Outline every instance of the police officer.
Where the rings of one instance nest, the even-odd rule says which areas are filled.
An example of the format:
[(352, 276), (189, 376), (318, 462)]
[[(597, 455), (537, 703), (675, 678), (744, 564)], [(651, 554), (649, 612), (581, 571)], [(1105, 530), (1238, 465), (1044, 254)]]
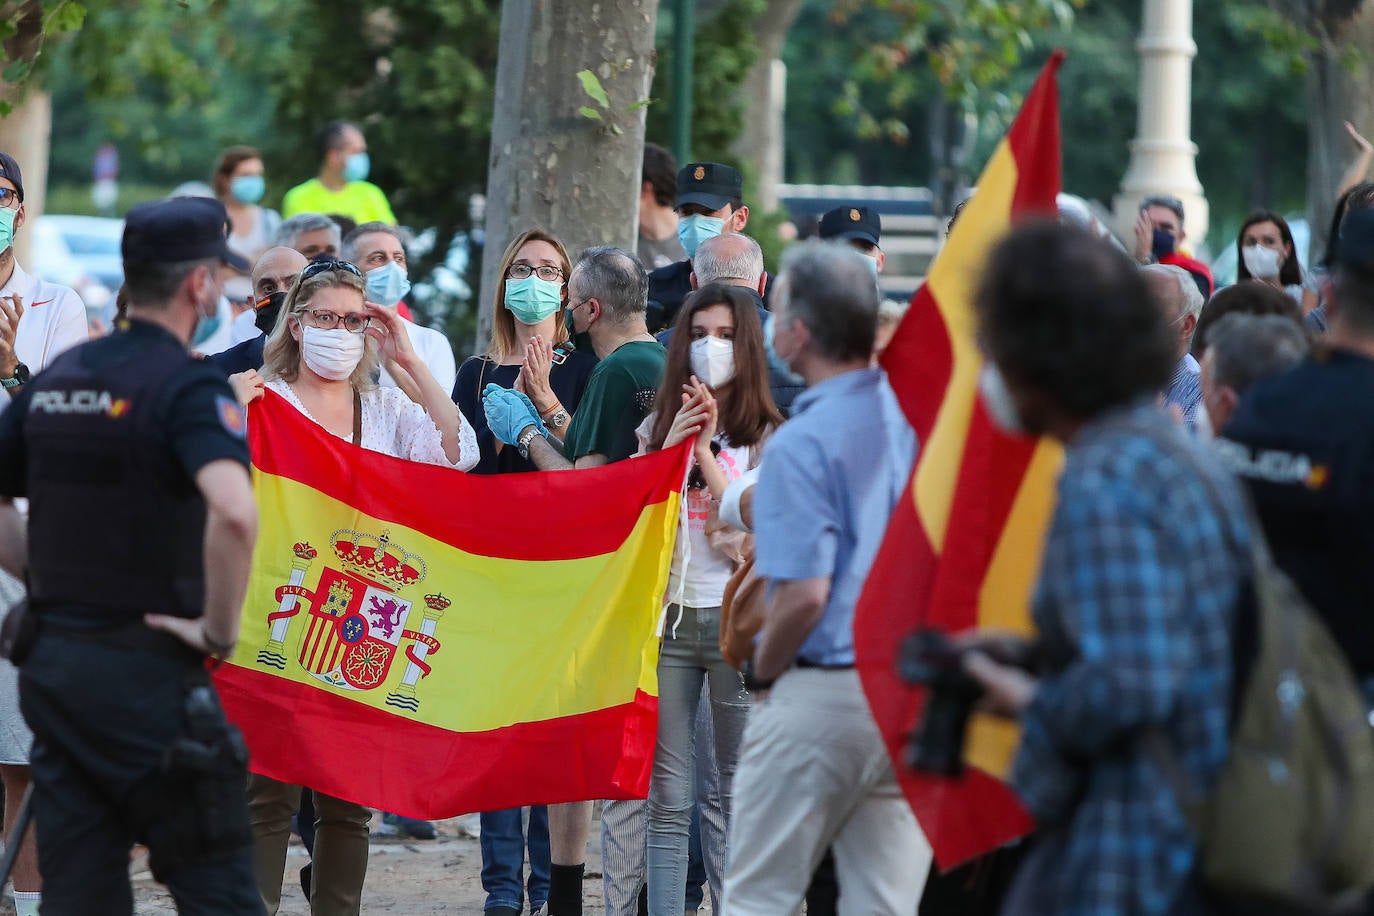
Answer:
[(138, 205), (129, 211), (121, 245), (129, 304), (127, 329), (69, 350), (32, 381), (0, 418), (0, 563), (11, 569), (24, 568), (26, 535), (11, 499), (28, 496), (27, 562), (33, 637), (17, 648), (22, 710), (35, 735), (32, 764), (44, 914), (133, 913), (127, 868), (130, 844), (146, 844), (154, 876), (168, 886), (181, 912), (262, 914), (252, 870), (244, 789), (246, 755), (236, 730), (226, 723), (206, 669), (206, 659), (223, 659), (233, 651), (257, 523), (248, 470), (244, 416), (222, 375), (186, 352), (198, 320), (216, 314), (221, 264), (245, 267), (227, 248), (227, 215), (221, 203), (207, 198), (181, 198)]
[[(678, 309), (687, 295), (691, 293), (692, 258), (700, 244), (709, 237), (732, 232), (743, 232), (748, 223), (749, 211), (742, 198), (742, 175), (735, 169), (719, 163), (695, 162), (685, 166), (678, 174), (676, 206), (679, 239), (689, 258), (652, 271), (649, 275), (649, 300), (646, 321), (651, 333), (656, 333), (671, 325)], [(767, 277), (763, 297), (766, 306), (772, 277)]]
[(818, 236), (824, 240), (836, 240), (846, 242), (857, 251), (872, 261), (875, 275), (883, 270), (885, 263), (885, 254), (880, 247), (881, 219), (877, 211), (867, 207), (849, 206), (840, 206), (827, 211), (821, 218), (818, 229)]
[(1345, 651), (1354, 672), (1374, 698), (1374, 634), (1369, 613), (1374, 604), (1374, 493), (1369, 483), (1374, 473), (1374, 210), (1350, 210), (1338, 236), (1335, 262), (1324, 298), (1330, 323), (1324, 347), (1291, 371), (1253, 384), (1243, 396), (1216, 444), (1218, 453), (1248, 485), (1276, 563), (1291, 577)]

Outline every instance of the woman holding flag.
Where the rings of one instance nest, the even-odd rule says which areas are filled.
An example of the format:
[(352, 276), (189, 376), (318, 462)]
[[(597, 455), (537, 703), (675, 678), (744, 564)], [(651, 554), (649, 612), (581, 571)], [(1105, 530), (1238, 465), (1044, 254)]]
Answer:
[(719, 503), (729, 483), (759, 463), (766, 440), (783, 419), (770, 393), (764, 336), (755, 301), (743, 289), (712, 283), (690, 296), (678, 313), (654, 410), (639, 428), (642, 453), (672, 447), (690, 438), (696, 441), (670, 576), (659, 667), (659, 725), (648, 803), (648, 880), (650, 914), (683, 913), (694, 778), (693, 769), (697, 709), (704, 683), (709, 685), (722, 807), (728, 821), (730, 815), (731, 785), (750, 703), (739, 674), (724, 660), (719, 647), (720, 608), (727, 582), (747, 549), (746, 536), (726, 527), (718, 518)]
[[(364, 301), (364, 276), (352, 263), (326, 258), (306, 267), (289, 293), (264, 350), (263, 381), (241, 401), (250, 401), (262, 396), (264, 385), (332, 434), (367, 449), (399, 458), (468, 471), (478, 462), (478, 450), (473, 430), (413, 349), (396, 311)], [(367, 864), (369, 808), (316, 793), (317, 829), (310, 900), (315, 916), (347, 916), (358, 913)], [(254, 773), (249, 780), (249, 805), (258, 888), (270, 915), (277, 912), (292, 817), (298, 806), (301, 789)], [(404, 388), (378, 387), (373, 379), (380, 358)]]

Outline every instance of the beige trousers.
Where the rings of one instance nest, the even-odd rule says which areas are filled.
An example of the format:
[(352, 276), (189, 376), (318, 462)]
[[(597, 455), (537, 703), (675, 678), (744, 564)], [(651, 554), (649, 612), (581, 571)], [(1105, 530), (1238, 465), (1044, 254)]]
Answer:
[[(368, 859), (370, 809), (316, 792), (317, 829), (312, 871), (311, 916), (358, 916)], [(276, 916), (280, 903), (291, 818), (299, 806), (302, 788), (250, 773), (248, 787), (249, 818), (254, 840), (254, 866), (259, 891), (269, 916)]]
[(755, 706), (745, 731), (741, 756), (735, 778), (733, 814), (729, 827), (728, 860), (722, 911), (725, 916), (776, 916), (797, 911), (813, 872), (826, 848), (833, 845), (840, 893), (838, 909), (841, 916), (915, 916), (933, 855), (899, 787), (854, 670), (793, 669), (780, 678), (764, 701)]

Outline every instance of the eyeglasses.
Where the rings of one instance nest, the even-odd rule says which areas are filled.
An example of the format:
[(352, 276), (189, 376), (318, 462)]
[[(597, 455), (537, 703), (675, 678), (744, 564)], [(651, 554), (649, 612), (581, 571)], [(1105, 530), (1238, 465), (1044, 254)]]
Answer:
[(324, 272), (340, 271), (350, 273), (361, 278), (363, 274), (356, 266), (349, 262), (333, 257), (318, 257), (309, 264), (301, 273), (299, 277), (301, 281), (307, 280)]
[(534, 274), (540, 279), (549, 282), (557, 282), (562, 280), (564, 275), (560, 268), (548, 265), (536, 267), (526, 264), (513, 264), (508, 269), (506, 275), (509, 279), (525, 279)]
[(352, 313), (342, 316), (332, 312), (323, 310), (306, 309), (299, 310), (303, 314), (309, 315), (315, 327), (325, 330), (335, 329), (341, 325), (346, 330), (352, 333), (363, 333), (370, 323), (371, 317), (360, 313)]
[(19, 203), (19, 196), (17, 190), (6, 188), (0, 188), (0, 208), (17, 208)]

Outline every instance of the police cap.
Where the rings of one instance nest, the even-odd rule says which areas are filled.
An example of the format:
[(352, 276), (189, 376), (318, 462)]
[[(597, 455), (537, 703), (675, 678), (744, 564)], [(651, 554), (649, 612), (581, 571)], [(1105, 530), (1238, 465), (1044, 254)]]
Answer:
[(709, 162), (688, 163), (678, 174), (676, 207), (694, 204), (707, 207), (713, 211), (719, 210), (734, 201), (742, 200), (742, 177), (740, 172), (724, 164)]
[(841, 206), (826, 212), (821, 218), (818, 232), (820, 239), (858, 240), (878, 247), (881, 231), (881, 220), (879, 214), (873, 209), (866, 207)]
[(16, 160), (8, 153), (0, 151), (0, 177), (4, 177), (14, 184), (20, 203), (24, 202), (24, 190), (21, 170)]
[(248, 261), (228, 248), (230, 225), (227, 212), (221, 202), (213, 198), (191, 197), (179, 197), (138, 204), (131, 208), (126, 216), (121, 248), (123, 260), (127, 263), (175, 263), (216, 257), (225, 263), (243, 272), (251, 269)]

